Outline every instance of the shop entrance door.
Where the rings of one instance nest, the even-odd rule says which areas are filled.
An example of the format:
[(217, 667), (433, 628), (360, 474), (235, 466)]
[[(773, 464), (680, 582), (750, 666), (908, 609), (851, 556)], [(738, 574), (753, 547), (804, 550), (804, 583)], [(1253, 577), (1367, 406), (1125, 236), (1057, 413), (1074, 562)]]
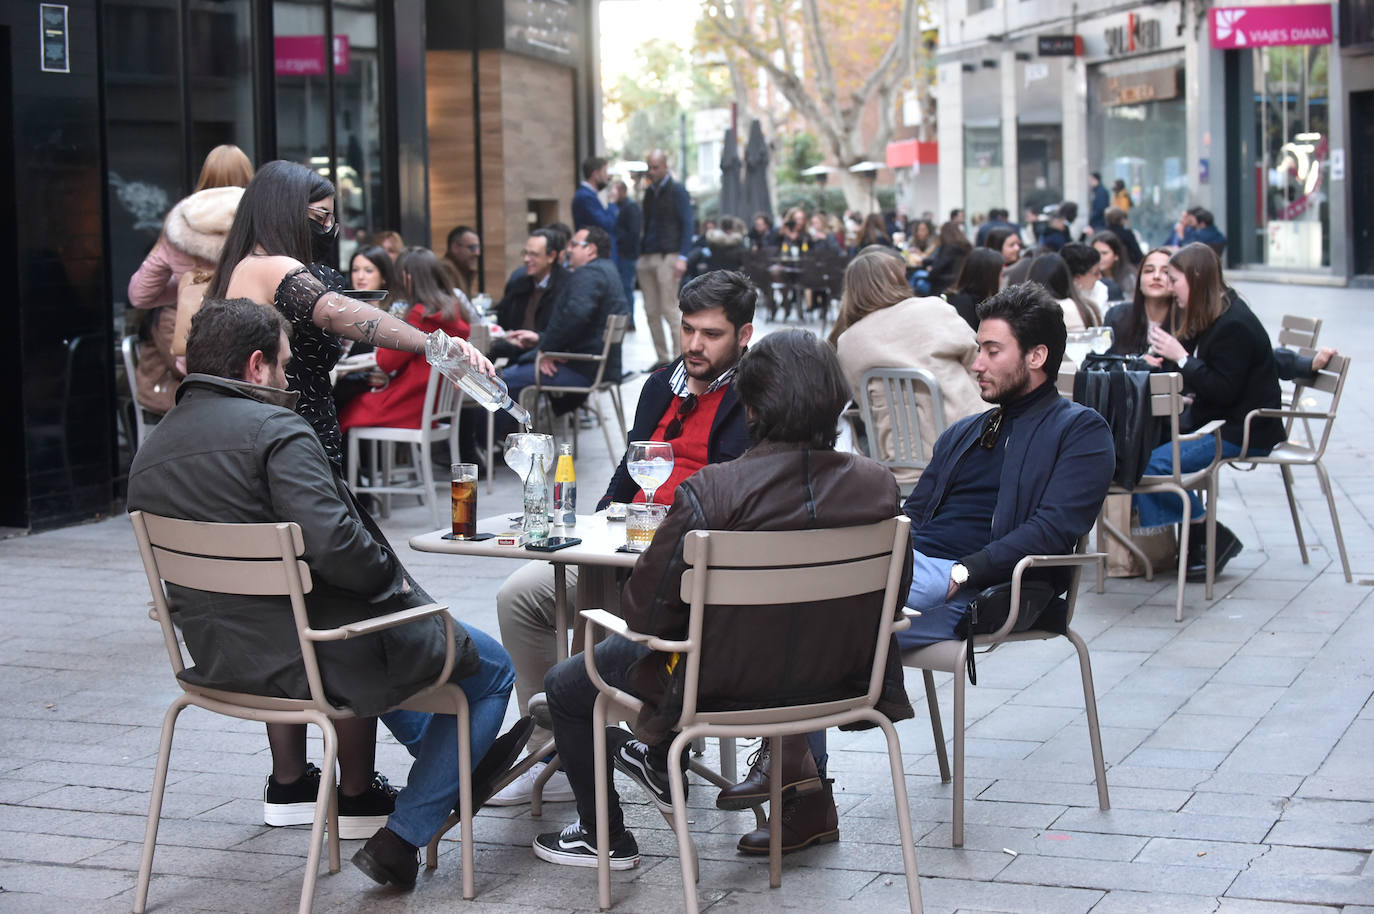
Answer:
[(1347, 172), (1352, 183), (1350, 199), (1353, 203), (1354, 253), (1353, 267), (1356, 274), (1374, 274), (1374, 90), (1350, 93), (1350, 133), (1348, 145), (1351, 160)]

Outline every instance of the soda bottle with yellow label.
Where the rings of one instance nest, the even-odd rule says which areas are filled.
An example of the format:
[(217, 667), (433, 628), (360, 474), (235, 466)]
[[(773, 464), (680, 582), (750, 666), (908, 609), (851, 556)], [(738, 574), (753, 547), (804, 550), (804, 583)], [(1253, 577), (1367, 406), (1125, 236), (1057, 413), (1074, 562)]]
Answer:
[(571, 443), (560, 444), (560, 451), (555, 469), (554, 492), (554, 523), (568, 526), (575, 525), (576, 480)]

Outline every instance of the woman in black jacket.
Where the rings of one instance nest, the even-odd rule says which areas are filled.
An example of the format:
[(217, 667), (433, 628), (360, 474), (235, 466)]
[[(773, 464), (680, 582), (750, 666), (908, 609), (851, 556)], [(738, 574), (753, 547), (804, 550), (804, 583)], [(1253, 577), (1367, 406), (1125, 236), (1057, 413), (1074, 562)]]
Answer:
[(955, 222), (946, 222), (941, 227), (939, 234), (939, 244), (933, 256), (926, 264), (929, 271), (929, 279), (932, 295), (938, 295), (953, 285), (960, 272), (965, 258), (972, 248), (972, 244)]
[[(1186, 434), (1213, 420), (1222, 419), (1222, 456), (1240, 455), (1247, 413), (1256, 408), (1279, 408), (1280, 400), (1277, 370), (1268, 334), (1239, 294), (1227, 294), (1216, 253), (1202, 243), (1191, 243), (1172, 256), (1167, 268), (1174, 296), (1183, 317), (1179, 338), (1157, 325), (1149, 328), (1150, 352), (1144, 358), (1152, 366), (1182, 373), (1185, 392), (1194, 399), (1180, 418), (1180, 430)], [(1182, 519), (1178, 499), (1171, 495), (1135, 495), (1142, 528), (1176, 524)], [(1189, 541), (1188, 580), (1205, 580), (1205, 509), (1198, 497), (1190, 493), (1192, 528)], [(1286, 437), (1282, 423), (1276, 418), (1257, 418), (1250, 423), (1248, 453), (1263, 456)], [(1212, 461), (1216, 449), (1210, 436), (1180, 445), (1180, 469), (1185, 472), (1200, 469)], [(1233, 532), (1217, 522), (1216, 572), (1241, 551), (1242, 545)], [(1148, 476), (1172, 473), (1172, 446), (1167, 442), (1154, 450), (1145, 471)]]

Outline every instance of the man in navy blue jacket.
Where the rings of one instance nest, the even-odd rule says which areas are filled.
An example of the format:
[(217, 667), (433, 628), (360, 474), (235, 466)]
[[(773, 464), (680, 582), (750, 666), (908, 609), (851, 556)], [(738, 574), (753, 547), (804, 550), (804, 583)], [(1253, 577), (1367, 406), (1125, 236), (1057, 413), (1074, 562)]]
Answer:
[(598, 193), (605, 189), (609, 182), (607, 159), (597, 156), (592, 156), (583, 161), (581, 168), (583, 180), (575, 191), (572, 201), (573, 224), (574, 230), (594, 227), (602, 229), (612, 238), (611, 252), (607, 256), (613, 263), (617, 252), (614, 235), (618, 210), (615, 204), (603, 204)]
[[(1010, 287), (979, 306), (978, 355), (973, 365), (983, 398), (997, 407), (985, 413), (958, 421), (936, 441), (932, 458), (902, 509), (911, 519), (915, 569), (907, 605), (922, 612), (909, 629), (896, 635), (905, 650), (954, 637), (954, 628), (970, 600), (985, 587), (1009, 581), (1016, 563), (1026, 555), (1068, 553), (1095, 521), (1116, 466), (1111, 433), (1101, 414), (1059, 396), (1055, 382), (1067, 339), (1061, 309), (1036, 283)], [(1061, 592), (1069, 584), (1066, 569), (1051, 569), (1044, 574)]]

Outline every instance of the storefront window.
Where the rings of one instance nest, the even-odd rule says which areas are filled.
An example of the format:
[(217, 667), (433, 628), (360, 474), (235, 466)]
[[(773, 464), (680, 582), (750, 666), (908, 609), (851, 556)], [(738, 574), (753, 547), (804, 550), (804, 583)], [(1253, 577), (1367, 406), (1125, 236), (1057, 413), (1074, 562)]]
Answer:
[[(377, 18), (373, 1), (333, 5), (331, 54), (326, 54), (326, 18), (323, 4), (296, 0), (276, 0), (274, 11), (279, 157), (308, 165), (335, 182), (338, 191), (335, 203), (340, 223), (339, 260), (346, 265), (358, 245), (358, 235), (389, 227), (381, 224), (386, 211), (382, 194), (382, 179)], [(333, 68), (334, 104), (331, 138), (326, 65)]]
[(1256, 173), (1265, 194), (1255, 209), (1261, 218), (1257, 230), (1262, 237), (1259, 251), (1266, 266), (1314, 270), (1330, 264), (1329, 212), (1327, 190), (1329, 120), (1328, 97), (1328, 46), (1299, 46), (1254, 48), (1254, 84)]
[(1128, 213), (1129, 225), (1140, 236), (1144, 250), (1165, 242), (1181, 212), (1190, 205), (1186, 167), (1187, 113), (1183, 93), (1183, 72), (1175, 65), (1160, 66), (1156, 60), (1148, 63), (1100, 67), (1094, 77), (1091, 92), (1090, 122), (1099, 132), (1092, 140), (1090, 159), (1109, 190), (1118, 179), (1124, 183), (1130, 202)]
[(969, 126), (964, 129), (965, 145), (965, 187), (964, 194), (966, 213), (970, 216), (987, 213), (990, 209), (1004, 207), (1002, 140), (1000, 127), (975, 127)]
[[(110, 280), (116, 304), (124, 302), (128, 280), (158, 238), (166, 212), (192, 190), (206, 154), (217, 144), (232, 143), (254, 156), (253, 81), (251, 65), (251, 13), (249, 0), (112, 0), (104, 5), (102, 14), (110, 231)], [(182, 55), (183, 22), (187, 45)]]

